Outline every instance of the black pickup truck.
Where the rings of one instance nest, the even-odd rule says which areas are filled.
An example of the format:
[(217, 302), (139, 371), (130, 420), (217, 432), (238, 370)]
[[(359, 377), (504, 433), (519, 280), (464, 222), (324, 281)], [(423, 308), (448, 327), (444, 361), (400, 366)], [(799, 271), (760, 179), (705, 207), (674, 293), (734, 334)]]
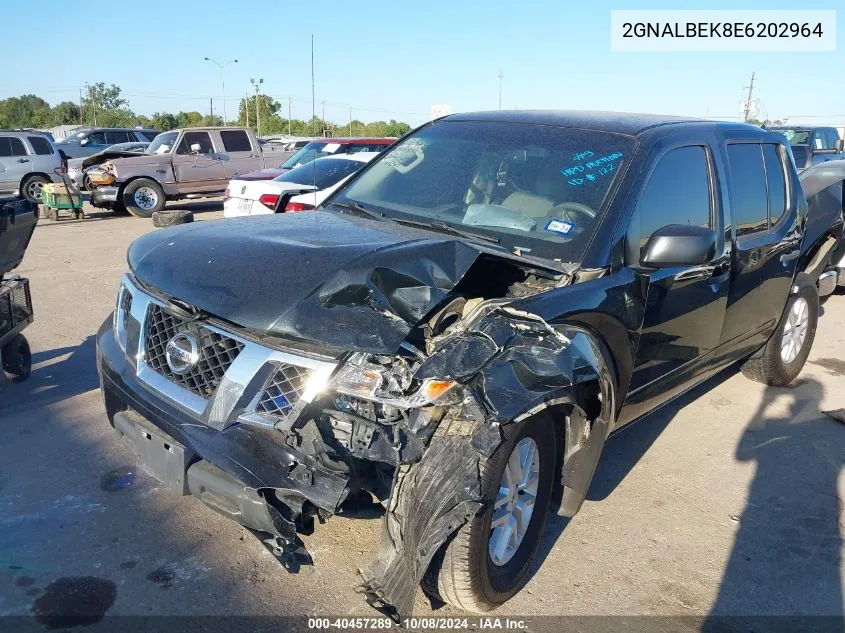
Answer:
[(607, 437), (734, 362), (750, 379), (783, 386), (798, 376), (813, 344), (819, 310), (817, 282), (842, 231), (841, 207), (813, 224), (784, 136), (747, 125), (628, 114), (520, 111), (452, 115), (420, 127), (367, 166), (317, 211), (196, 224), (147, 234), (133, 243), (113, 314), (97, 334), (98, 363), (108, 420), (136, 448), (147, 471), (254, 530), (287, 567), (306, 558), (296, 533), (333, 514), (352, 514), (368, 501), (384, 508), (381, 554), (363, 574), (362, 590), (371, 604), (397, 618), (410, 613), (416, 589), (470, 611), (486, 611), (508, 600), (526, 583), (549, 511), (572, 517), (582, 505)]

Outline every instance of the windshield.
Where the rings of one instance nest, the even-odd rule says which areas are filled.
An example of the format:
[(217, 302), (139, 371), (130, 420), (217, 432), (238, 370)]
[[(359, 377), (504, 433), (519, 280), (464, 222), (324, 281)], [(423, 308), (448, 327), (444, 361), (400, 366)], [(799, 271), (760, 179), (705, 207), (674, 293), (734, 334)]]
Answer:
[(88, 135), (89, 131), (85, 130), (86, 131), (73, 132), (63, 139), (57, 142), (57, 144), (65, 144), (76, 143), (80, 139)]
[(345, 177), (360, 169), (365, 163), (360, 161), (338, 158), (322, 158), (298, 167), (274, 179), (278, 182), (287, 182), (304, 185), (313, 185), (322, 190), (335, 184)]
[(155, 154), (162, 154), (170, 152), (174, 145), (179, 135), (179, 132), (168, 132), (157, 135), (147, 148), (146, 153)]
[(370, 168), (343, 190), (332, 202), (375, 208), (393, 218), (430, 222), (444, 222), (498, 238), (502, 246), (536, 256), (573, 262), (579, 261), (599, 221), (608, 191), (626, 166), (634, 145), (634, 139), (623, 135), (587, 130), (519, 123), (456, 121), (445, 120), (426, 127), (382, 155)]
[(810, 130), (774, 129), (773, 131), (778, 133), (784, 136), (790, 145), (809, 145)]
[(340, 152), (342, 145), (339, 143), (334, 143), (329, 138), (325, 141), (320, 141), (310, 142), (279, 166), (280, 169), (291, 169), (299, 165), (307, 163), (321, 157), (327, 156)]

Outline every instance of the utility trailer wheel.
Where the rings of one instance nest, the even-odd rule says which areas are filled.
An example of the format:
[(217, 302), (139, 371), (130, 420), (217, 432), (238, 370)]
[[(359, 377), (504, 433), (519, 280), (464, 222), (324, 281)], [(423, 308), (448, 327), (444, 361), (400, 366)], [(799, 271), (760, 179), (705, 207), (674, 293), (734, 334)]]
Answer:
[(544, 530), (556, 475), (557, 454), (556, 435), (552, 419), (544, 414), (502, 427), (506, 438), (489, 458), (480, 465), (482, 491), (486, 498), (496, 499), (484, 507), (460, 529), (436, 554), (421, 584), (427, 594), (466, 611), (480, 613), (490, 611), (508, 600), (526, 584)]
[(194, 214), (190, 211), (159, 211), (152, 214), (152, 220), (155, 227), (165, 227), (194, 222)]
[(30, 347), (28, 342), (24, 335), (18, 334), (0, 350), (0, 354), (3, 370), (10, 375), (12, 380), (17, 382), (22, 381), (29, 377), (31, 370), (31, 362), (32, 360)]

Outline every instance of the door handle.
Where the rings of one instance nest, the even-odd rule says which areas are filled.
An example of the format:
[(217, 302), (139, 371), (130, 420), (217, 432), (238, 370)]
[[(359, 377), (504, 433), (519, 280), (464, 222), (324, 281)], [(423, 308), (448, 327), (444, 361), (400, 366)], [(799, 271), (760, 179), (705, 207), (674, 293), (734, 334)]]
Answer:
[(17, 161), (20, 163), (26, 163), (31, 161), (27, 158), (21, 158)]
[(786, 267), (793, 261), (798, 258), (800, 254), (800, 250), (796, 249), (796, 250), (784, 254), (780, 256), (780, 262)]

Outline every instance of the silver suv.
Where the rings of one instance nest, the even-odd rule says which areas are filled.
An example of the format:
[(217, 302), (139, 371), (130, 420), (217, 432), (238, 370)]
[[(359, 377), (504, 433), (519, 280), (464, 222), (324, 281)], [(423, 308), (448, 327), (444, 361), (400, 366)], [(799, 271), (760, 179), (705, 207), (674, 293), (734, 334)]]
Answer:
[(86, 157), (104, 150), (111, 145), (130, 142), (151, 142), (159, 132), (150, 129), (130, 128), (77, 128), (68, 137), (56, 143), (56, 146), (64, 152), (68, 158), (75, 158)]
[(66, 162), (48, 137), (37, 132), (0, 130), (0, 193), (18, 193), (23, 197), (35, 202), (40, 202), (42, 187), (49, 182), (61, 182), (61, 174), (66, 168)]

